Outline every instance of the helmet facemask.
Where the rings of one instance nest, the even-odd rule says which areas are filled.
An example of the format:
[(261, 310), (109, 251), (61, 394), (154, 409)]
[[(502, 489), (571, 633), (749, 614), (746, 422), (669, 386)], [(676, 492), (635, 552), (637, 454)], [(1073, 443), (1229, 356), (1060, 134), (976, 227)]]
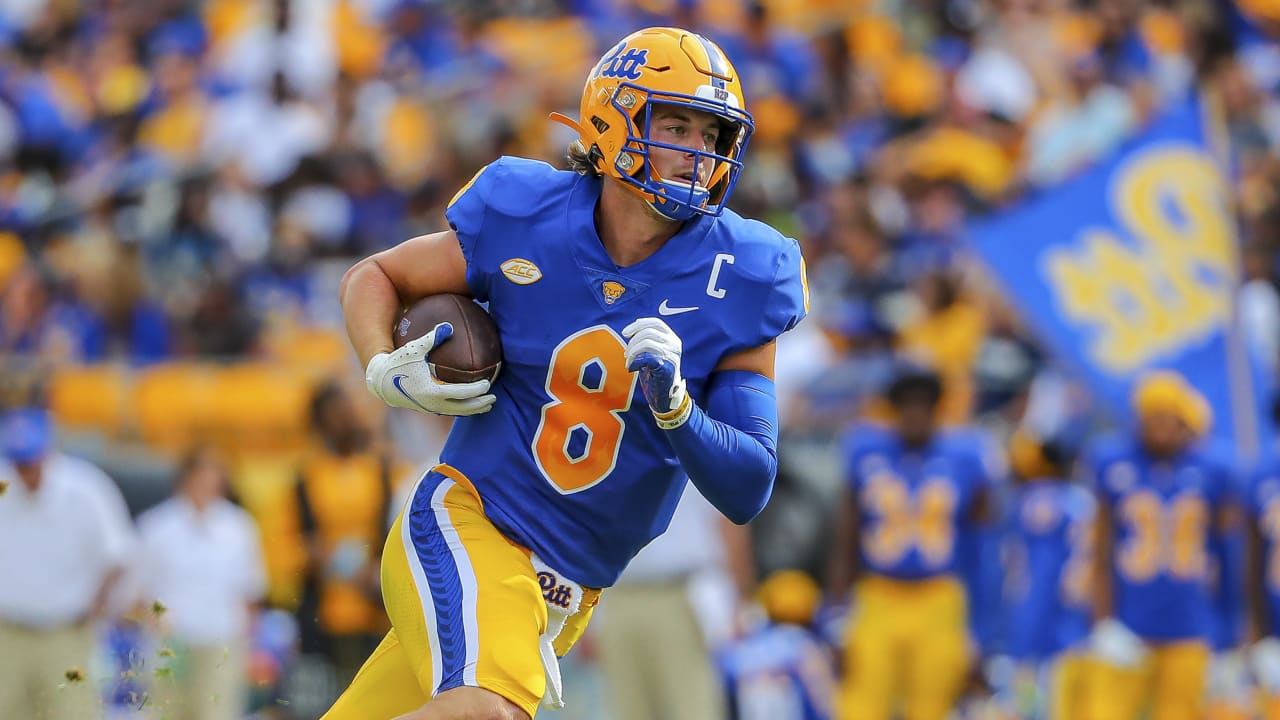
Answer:
[[(724, 201), (731, 195), (743, 166), (741, 158), (754, 127), (750, 114), (723, 101), (714, 101), (691, 95), (657, 91), (630, 83), (621, 83), (609, 102), (620, 116), (627, 119), (627, 140), (614, 161), (619, 180), (645, 198), (658, 214), (673, 220), (684, 221), (700, 215), (719, 216), (725, 208)], [(719, 121), (720, 129), (714, 152), (650, 139), (655, 110), (664, 105), (711, 114)], [(693, 156), (693, 183), (680, 178), (664, 178), (655, 168), (649, 153), (651, 148), (661, 148)], [(711, 168), (705, 184), (697, 182), (709, 164)]]

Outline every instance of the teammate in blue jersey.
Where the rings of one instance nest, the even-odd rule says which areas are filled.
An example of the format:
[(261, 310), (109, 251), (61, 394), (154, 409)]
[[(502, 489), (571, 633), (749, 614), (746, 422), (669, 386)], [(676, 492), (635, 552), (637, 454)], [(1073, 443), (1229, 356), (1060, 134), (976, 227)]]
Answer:
[(1247, 516), (1247, 595), (1253, 642), (1249, 650), (1249, 665), (1261, 692), (1262, 715), (1268, 718), (1280, 717), (1280, 463), (1269, 457), (1255, 471), (1246, 489), (1243, 505)]
[(812, 578), (798, 570), (775, 571), (761, 583), (756, 596), (769, 621), (750, 629), (719, 652), (717, 659), (727, 687), (731, 720), (832, 720), (836, 680), (834, 663), (829, 649), (811, 628), (821, 597), (821, 590)]
[(1010, 602), (1008, 642), (1011, 655), (1047, 681), (1043, 716), (1049, 720), (1089, 720), (1089, 661), (1085, 641), (1090, 632), (1092, 609), (1094, 499), (1088, 489), (1070, 481), (1074, 452), (1064, 437), (1042, 440), (1025, 431), (1017, 431), (1010, 441), (1010, 467), (1019, 485), (1012, 507), (1012, 538), (1020, 560), (1020, 570), (1008, 579), (1007, 595)]
[(1095, 677), (1092, 718), (1100, 720), (1137, 718), (1146, 708), (1154, 720), (1198, 719), (1203, 713), (1215, 609), (1210, 586), (1215, 540), (1231, 530), (1230, 473), (1195, 445), (1210, 423), (1208, 403), (1180, 374), (1160, 370), (1143, 377), (1134, 392), (1134, 411), (1139, 423), (1137, 435), (1101, 439), (1086, 461), (1086, 474), (1094, 484), (1097, 503), (1094, 627), (1089, 641), (1099, 664)]
[[(394, 627), (326, 718), (530, 718), (542, 706), (562, 705), (557, 659), (580, 637), (597, 599), (641, 547), (664, 530), (688, 477), (730, 520), (745, 524), (769, 499), (776, 468), (775, 338), (799, 322), (807, 312), (803, 261), (795, 241), (726, 209), (753, 126), (737, 73), (716, 44), (687, 31), (657, 27), (629, 35), (609, 50), (586, 78), (578, 122), (556, 115), (579, 133), (569, 152), (574, 173), (529, 160), (504, 156), (481, 170), (452, 200), (445, 214), (452, 230), (418, 237), (361, 261), (346, 274), (341, 289), (346, 325), (372, 391), (391, 406), (458, 416), (438, 466), (421, 478), (389, 537), (383, 561), (383, 596)], [(440, 292), (465, 293), (486, 304), (499, 329), (505, 360), (496, 383), (447, 384), (436, 380), (424, 359), (453, 332), (447, 324), (393, 352), (389, 333), (399, 310), (418, 298)]]
[(906, 369), (890, 385), (887, 395), (895, 415), (893, 427), (861, 425), (846, 437), (847, 493), (837, 525), (828, 576), (832, 598), (839, 600), (852, 588), (851, 617), (847, 632), (844, 673), (836, 716), (842, 720), (886, 720), (899, 714), (908, 720), (943, 720), (953, 709), (978, 658), (969, 624), (970, 604), (964, 581), (971, 573), (980, 527), (988, 522), (988, 497), (992, 472), (980, 436), (968, 429), (938, 430), (935, 425), (942, 384), (930, 370)]

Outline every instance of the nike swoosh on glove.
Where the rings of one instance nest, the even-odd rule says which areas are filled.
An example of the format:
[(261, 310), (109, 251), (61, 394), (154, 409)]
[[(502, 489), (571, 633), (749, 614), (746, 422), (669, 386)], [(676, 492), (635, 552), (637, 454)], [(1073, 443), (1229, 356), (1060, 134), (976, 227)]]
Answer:
[(678, 427), (686, 421), (693, 407), (680, 372), (682, 341), (667, 324), (657, 317), (639, 318), (622, 330), (622, 336), (629, 340), (623, 355), (629, 371), (637, 372), (644, 395), (660, 427), (667, 429)]
[(488, 393), (491, 382), (484, 380), (468, 383), (448, 383), (438, 380), (429, 361), (429, 352), (453, 336), (453, 329), (450, 323), (440, 323), (429, 332), (390, 353), (380, 353), (371, 359), (366, 370), (366, 383), (370, 391), (390, 406), (439, 415), (465, 416), (488, 412), (496, 400), (496, 396)]

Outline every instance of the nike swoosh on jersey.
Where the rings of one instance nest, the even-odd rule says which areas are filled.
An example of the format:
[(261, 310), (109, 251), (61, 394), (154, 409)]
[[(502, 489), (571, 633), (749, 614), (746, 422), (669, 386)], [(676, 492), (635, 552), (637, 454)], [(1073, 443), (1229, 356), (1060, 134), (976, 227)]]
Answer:
[(663, 316), (668, 316), (680, 314), (698, 310), (700, 306), (680, 307), (670, 307), (666, 298), (661, 303), (658, 309), (659, 314)]

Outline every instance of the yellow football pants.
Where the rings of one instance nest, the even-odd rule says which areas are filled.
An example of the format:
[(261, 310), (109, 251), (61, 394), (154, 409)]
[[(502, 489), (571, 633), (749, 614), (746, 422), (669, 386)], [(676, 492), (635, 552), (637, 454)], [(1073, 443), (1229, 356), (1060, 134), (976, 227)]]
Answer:
[[(533, 717), (545, 690), (545, 676), (538, 648), (539, 637), (546, 628), (547, 610), (528, 551), (505, 538), (484, 515), (481, 501), (468, 480), (455, 469), (441, 465), (423, 477), (389, 533), (382, 561), (382, 594), (393, 627), (323, 720), (383, 720), (414, 711), (438, 693), (460, 686), (481, 687), (503, 696)], [(583, 602), (585, 609), (570, 619), (554, 645), (558, 655), (566, 654), (584, 630), (600, 594), (589, 590)]]
[(1280, 695), (1272, 695), (1260, 690), (1259, 693), (1258, 705), (1260, 706), (1260, 716), (1265, 720), (1280, 720)]
[(1093, 720), (1089, 714), (1091, 700), (1090, 685), (1094, 671), (1094, 661), (1084, 653), (1064, 652), (1055, 659), (1050, 672), (1047, 720)]
[(838, 701), (838, 720), (888, 720), (899, 710), (904, 720), (944, 720), (956, 702), (963, 687), (970, 662), (966, 624), (967, 603), (963, 588), (957, 580), (949, 577), (907, 582), (871, 575), (861, 580), (854, 589), (854, 611), (846, 639), (845, 666)]
[(1133, 720), (1149, 709), (1148, 717), (1152, 720), (1200, 720), (1203, 714), (1210, 650), (1203, 642), (1189, 641), (1154, 645), (1142, 665), (1137, 668), (1120, 668), (1097, 661), (1093, 678), (1092, 720)]

